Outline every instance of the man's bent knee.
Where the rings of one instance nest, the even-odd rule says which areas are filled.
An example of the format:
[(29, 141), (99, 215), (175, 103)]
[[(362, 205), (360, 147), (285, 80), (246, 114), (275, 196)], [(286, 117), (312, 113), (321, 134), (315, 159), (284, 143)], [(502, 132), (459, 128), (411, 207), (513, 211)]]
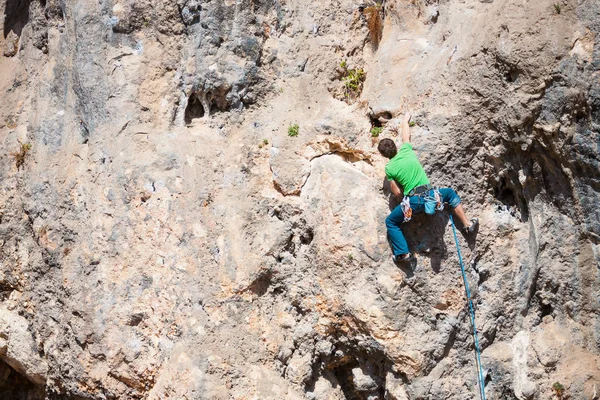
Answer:
[(385, 220), (386, 227), (389, 229), (396, 226), (393, 221), (390, 214)]
[(443, 200), (446, 204), (447, 202), (451, 208), (456, 208), (461, 202), (461, 200), (456, 191), (451, 188), (444, 188), (439, 190), (442, 194)]
[(400, 226), (402, 222), (402, 220), (398, 221), (398, 218), (394, 218), (393, 214), (391, 214), (386, 218), (385, 222), (387, 229), (400, 229)]

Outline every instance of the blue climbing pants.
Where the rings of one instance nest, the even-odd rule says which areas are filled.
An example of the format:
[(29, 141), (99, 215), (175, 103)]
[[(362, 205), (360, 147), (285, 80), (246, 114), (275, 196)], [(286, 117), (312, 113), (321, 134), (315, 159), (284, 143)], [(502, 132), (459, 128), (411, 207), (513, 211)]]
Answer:
[[(386, 224), (388, 237), (391, 243), (393, 254), (396, 256), (409, 253), (408, 245), (402, 231), (401, 226), (404, 221), (404, 214), (401, 206), (398, 204), (386, 219)], [(410, 197), (410, 203), (413, 214), (418, 214), (424, 211), (425, 198), (427, 194), (434, 196), (433, 189), (431, 191), (416, 195)], [(438, 189), (444, 203), (446, 203), (452, 208), (457, 207), (460, 203), (460, 199), (456, 192), (450, 188), (441, 188)]]

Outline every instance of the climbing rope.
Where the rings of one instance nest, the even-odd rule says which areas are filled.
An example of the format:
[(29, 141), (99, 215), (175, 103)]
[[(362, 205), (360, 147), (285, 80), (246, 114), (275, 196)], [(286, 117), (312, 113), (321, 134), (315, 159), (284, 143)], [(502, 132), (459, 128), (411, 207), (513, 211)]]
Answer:
[(484, 383), (482, 365), (481, 367), (480, 351), (476, 326), (474, 308), (472, 302), (468, 283), (464, 267), (454, 223), (452, 216), (450, 214), (450, 219), (452, 226), (455, 241), (460, 265), (467, 299), (469, 307), (471, 322), (473, 330), (474, 343), (475, 343), (476, 360), (478, 369), (478, 377), (481, 399), (486, 400)]

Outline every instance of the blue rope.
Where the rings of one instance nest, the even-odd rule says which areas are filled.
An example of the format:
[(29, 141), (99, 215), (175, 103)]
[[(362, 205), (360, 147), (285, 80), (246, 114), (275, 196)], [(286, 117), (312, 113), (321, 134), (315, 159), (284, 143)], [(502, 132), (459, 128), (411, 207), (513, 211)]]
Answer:
[(482, 400), (486, 400), (484, 382), (480, 356), (480, 350), (478, 341), (478, 337), (476, 328), (474, 308), (472, 302), (468, 283), (464, 267), (457, 236), (455, 227), (452, 215), (450, 215), (450, 220), (451, 222), (458, 255), (459, 260), (463, 279), (464, 283), (466, 296), (468, 301), (474, 340), (475, 344), (476, 358), (478, 370), (478, 378), (479, 382), (480, 394)]

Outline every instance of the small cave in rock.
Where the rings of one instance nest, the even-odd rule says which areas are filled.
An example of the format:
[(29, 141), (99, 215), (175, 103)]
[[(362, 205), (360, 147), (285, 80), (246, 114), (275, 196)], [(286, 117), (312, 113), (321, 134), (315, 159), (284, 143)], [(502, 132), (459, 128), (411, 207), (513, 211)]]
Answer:
[(208, 106), (210, 115), (220, 112), (229, 111), (230, 109), (230, 104), (228, 100), (227, 101), (227, 96), (232, 88), (225, 84), (210, 90), (206, 91), (205, 95), (206, 103)]
[(393, 118), (392, 114), (388, 111), (384, 111), (376, 114), (372, 113), (369, 116), (370, 122), (372, 127), (381, 127), (386, 123)]
[(46, 399), (46, 394), (44, 390), (32, 383), (10, 366), (0, 360), (0, 399), (21, 400), (41, 400)]
[(186, 124), (189, 124), (195, 119), (203, 118), (205, 114), (204, 108), (201, 102), (195, 93), (192, 93), (189, 98), (187, 104), (185, 111), (184, 118)]
[(505, 72), (504, 77), (506, 81), (512, 83), (517, 81), (519, 77), (520, 73), (519, 71), (514, 69), (510, 69), (509, 71)]
[(270, 286), (272, 285), (273, 275), (272, 271), (266, 271), (258, 276), (249, 286), (247, 289), (258, 296), (261, 296), (268, 292)]
[(500, 189), (499, 187), (494, 188), (495, 197), (499, 200), (504, 204), (510, 207), (511, 206), (516, 206), (517, 204), (515, 195), (513, 190), (509, 188), (505, 187), (501, 187), (505, 185), (501, 185)]
[(518, 209), (520, 213), (520, 217), (521, 221), (528, 221), (528, 210), (527, 205), (521, 193), (518, 193), (515, 186), (512, 181), (508, 180), (504, 176), (497, 185), (493, 189), (494, 197), (510, 209), (511, 208)]
[(356, 358), (348, 357), (337, 364), (331, 368), (333, 374), (339, 383), (341, 388), (347, 400), (360, 400), (361, 398), (360, 394), (356, 389), (354, 381), (353, 376), (352, 370), (359, 367), (359, 364)]
[(551, 304), (546, 304), (542, 303), (539, 305), (540, 317), (540, 318), (544, 318), (545, 316), (552, 315), (552, 314), (554, 311), (554, 310)]
[(382, 123), (377, 118), (373, 117), (370, 118), (371, 126), (374, 127), (382, 127)]
[(320, 378), (326, 378), (333, 387), (339, 387), (347, 400), (361, 400), (382, 399), (386, 398), (386, 378), (390, 372), (392, 362), (388, 359), (379, 345), (375, 342), (370, 343), (362, 341), (358, 343), (343, 337), (339, 337), (339, 342), (334, 346), (331, 355), (323, 356), (314, 364), (313, 379), (307, 390), (311, 390), (311, 386)]
[(308, 227), (300, 236), (300, 240), (301, 244), (306, 245), (310, 244), (312, 241), (314, 237), (314, 232), (312, 228)]
[(512, 83), (516, 82), (519, 78), (522, 72), (519, 67), (517, 61), (516, 63), (509, 60), (497, 57), (494, 66), (498, 71), (502, 77), (506, 82)]
[(231, 105), (228, 99), (228, 95), (232, 88), (227, 84), (222, 84), (219, 86), (213, 86), (209, 89), (194, 89), (188, 98), (184, 116), (184, 120), (186, 124), (190, 124), (195, 119), (211, 116), (218, 112), (230, 111)]
[(21, 36), (22, 29), (27, 23), (29, 19), (29, 7), (31, 0), (6, 0), (3, 30), (4, 38), (8, 36), (9, 32), (13, 31), (17, 36)]

